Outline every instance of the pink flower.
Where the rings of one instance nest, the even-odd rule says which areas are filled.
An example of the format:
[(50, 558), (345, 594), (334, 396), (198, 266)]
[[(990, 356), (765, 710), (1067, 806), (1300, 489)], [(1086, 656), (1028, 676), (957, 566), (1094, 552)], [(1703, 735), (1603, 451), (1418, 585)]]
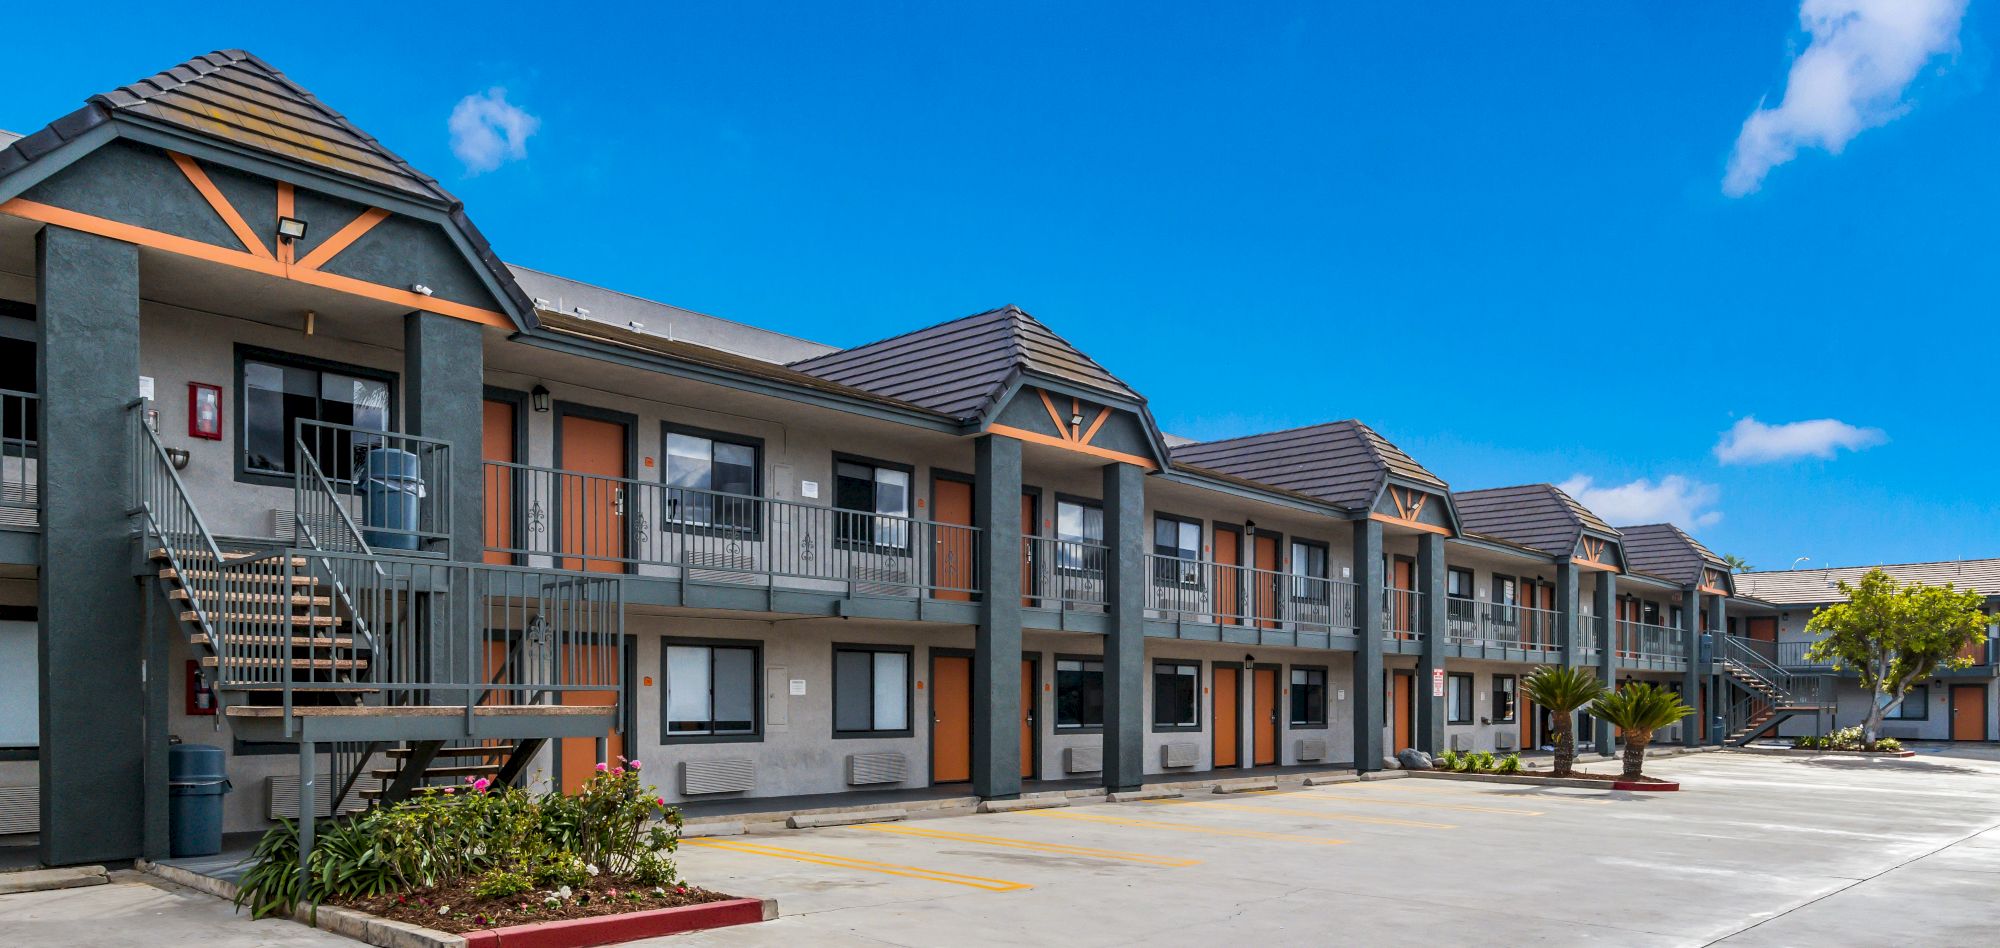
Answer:
[(628, 762), (629, 768), (634, 771), (639, 771), (641, 768), (641, 762), (635, 759)]
[(623, 767), (615, 768), (611, 771), (613, 776), (622, 776), (625, 771)]
[(490, 781), (484, 777), (480, 777), (473, 782), (473, 788), (479, 792), (484, 792), (490, 787)]
[(442, 788), (442, 792), (447, 795), (455, 794), (455, 788), (447, 786), (447, 787)]
[(667, 805), (667, 801), (664, 800), (664, 797), (657, 797), (655, 803), (659, 806), (663, 808)]
[(608, 769), (608, 764), (601, 762), (596, 764), (595, 768), (598, 773), (606, 772)]

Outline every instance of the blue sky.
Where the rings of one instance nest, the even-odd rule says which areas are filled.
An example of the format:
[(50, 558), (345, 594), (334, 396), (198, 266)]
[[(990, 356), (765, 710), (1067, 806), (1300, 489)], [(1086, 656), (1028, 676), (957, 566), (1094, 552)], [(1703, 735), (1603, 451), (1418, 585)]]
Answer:
[[(734, 319), (845, 345), (1012, 302), (1025, 307), (1147, 394), (1164, 429), (1204, 439), (1353, 416), (1367, 421), (1462, 489), (1536, 481), (1580, 484), (1596, 506), (1679, 516), (1714, 548), (1769, 568), (2000, 555), (2000, 484), (1983, 419), (1994, 403), (2000, 137), (1990, 80), (1995, 18), (1986, 1), (1897, 0), (1886, 17), (1802, 30), (1798, 0), (1671, 3), (1421, 4), (984, 4), (684, 5), (552, 17), (549, 5), (482, 4), (473, 17), (413, 23), (408, 4), (325, 9), (256, 5), (157, 22), (107, 9), (91, 18), (130, 28), (80, 29), (74, 11), (42, 5), (11, 15), (15, 33), (42, 38), (12, 51), (0, 127), (29, 132), (99, 92), (215, 47), (251, 48), (452, 189), (506, 259)], [(1734, 148), (1759, 103), (1770, 107), (1729, 188), (1764, 170), (1758, 191), (1724, 193)], [(1717, 446), (1746, 417), (1766, 426), (1832, 418), (1842, 427), (1751, 429), (1728, 464)], [(489, 130), (454, 153), (451, 115), (469, 97), (459, 128)], [(1862, 108), (1845, 113), (1823, 101), (1829, 74), (1839, 92)], [(1806, 0), (1814, 8), (1867, 8), (1884, 0)]]

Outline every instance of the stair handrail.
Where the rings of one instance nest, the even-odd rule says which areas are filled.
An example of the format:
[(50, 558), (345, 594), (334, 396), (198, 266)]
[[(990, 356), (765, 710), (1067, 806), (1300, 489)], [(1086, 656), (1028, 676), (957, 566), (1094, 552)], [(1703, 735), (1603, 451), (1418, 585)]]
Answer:
[[(228, 609), (222, 608), (226, 582), (225, 563), (220, 547), (188, 492), (169, 453), (147, 420), (146, 399), (140, 398), (127, 403), (127, 413), (135, 449), (130, 489), (133, 504), (127, 514), (143, 517), (145, 531), (158, 538), (169, 565), (188, 595), (187, 602), (199, 626), (211, 637), (210, 648), (217, 658), (215, 681), (227, 681), (229, 671), (226, 624)], [(196, 578), (186, 566), (192, 555), (206, 555), (212, 564), (213, 576)], [(219, 708), (222, 699), (219, 688), (215, 696)]]
[(1782, 692), (1788, 700), (1793, 697), (1793, 676), (1771, 659), (1746, 644), (1740, 636), (1724, 634), (1716, 637), (1722, 641), (1724, 649), (1723, 657), (1733, 661), (1748, 674), (1777, 691)]
[[(329, 548), (308, 523), (306, 497), (311, 496), (333, 510), (343, 535), (339, 540), (353, 543), (353, 550), (366, 557), (378, 577), (386, 574), (359, 527), (353, 520), (314, 457), (307, 449), (305, 439), (300, 435), (296, 440), (300, 470), (295, 478), (294, 521), (294, 541), (315, 551), (324, 552)], [(329, 576), (329, 584), (354, 621), (356, 632), (366, 638), (372, 651), (378, 644), (364, 619), (339, 580), (330, 560), (319, 557)]]

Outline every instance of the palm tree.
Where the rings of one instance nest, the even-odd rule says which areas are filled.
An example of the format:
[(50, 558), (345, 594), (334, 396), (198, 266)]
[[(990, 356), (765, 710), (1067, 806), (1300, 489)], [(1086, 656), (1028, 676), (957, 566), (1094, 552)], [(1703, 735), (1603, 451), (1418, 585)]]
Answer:
[(1648, 683), (1633, 682), (1598, 698), (1590, 707), (1590, 713), (1623, 731), (1625, 742), (1622, 777), (1630, 781), (1641, 776), (1645, 752), (1656, 730), (1666, 727), (1694, 713), (1695, 709), (1683, 702), (1678, 694)]
[(1522, 682), (1522, 689), (1533, 703), (1551, 712), (1554, 724), (1554, 777), (1566, 777), (1571, 773), (1575, 755), (1573, 715), (1596, 700), (1606, 691), (1594, 670), (1580, 667), (1544, 666), (1535, 670)]
[(1743, 573), (1752, 572), (1755, 568), (1740, 556), (1733, 554), (1728, 554), (1723, 557), (1725, 563), (1730, 570), (1735, 573)]

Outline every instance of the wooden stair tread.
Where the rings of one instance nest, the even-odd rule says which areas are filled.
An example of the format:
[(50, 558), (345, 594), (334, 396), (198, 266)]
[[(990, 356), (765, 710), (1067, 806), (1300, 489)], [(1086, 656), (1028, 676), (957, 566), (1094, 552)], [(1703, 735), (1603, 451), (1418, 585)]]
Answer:
[[(274, 551), (251, 552), (224, 551), (221, 560), (225, 563), (270, 556)], [(197, 561), (206, 562), (215, 559), (207, 550), (192, 550), (179, 552), (177, 557), (183, 561)], [(156, 561), (166, 561), (170, 559), (169, 552), (166, 548), (154, 548), (149, 553), (149, 558)], [(291, 560), (294, 567), (304, 567), (308, 562), (305, 556), (293, 556)]]
[[(232, 574), (229, 579), (233, 583), (259, 584), (270, 585), (284, 583), (285, 577), (277, 575)], [(221, 576), (215, 570), (186, 570), (186, 578), (193, 580), (213, 580)], [(311, 576), (295, 574), (290, 579), (291, 584), (297, 586), (316, 586), (320, 581)], [(181, 582), (181, 574), (169, 566), (158, 571), (158, 578), (177, 582)]]
[[(232, 666), (265, 667), (280, 667), (303, 670), (356, 670), (368, 668), (368, 659), (345, 659), (278, 657), (235, 657), (228, 662)], [(204, 667), (217, 667), (221, 661), (216, 655), (202, 656), (201, 662)]]
[[(432, 767), (427, 768), (421, 773), (427, 778), (450, 777), (474, 777), (491, 776), (497, 774), (500, 768), (499, 763), (489, 765), (475, 765)], [(382, 779), (392, 779), (399, 775), (400, 768), (379, 768), (370, 770), (370, 775)]]
[[(461, 705), (427, 706), (403, 705), (367, 705), (363, 706), (293, 706), (292, 713), (299, 716), (367, 716), (390, 717), (400, 716), (431, 717), (463, 715), (466, 709)], [(617, 711), (613, 705), (479, 705), (472, 708), (476, 716), (502, 717), (511, 716), (613, 716)], [(226, 705), (224, 709), (225, 716), (252, 717), (282, 717), (285, 709), (275, 706)], [(294, 691), (308, 686), (294, 684)], [(272, 684), (271, 689), (283, 687)]]
[[(272, 604), (283, 603), (295, 606), (307, 606), (330, 607), (332, 603), (331, 597), (299, 593), (286, 594), (266, 592), (248, 592), (232, 590), (218, 597), (232, 604)], [(169, 591), (169, 599), (181, 601), (192, 601), (196, 596), (184, 586)], [(201, 598), (203, 602), (211, 601), (217, 597), (205, 594)]]
[[(433, 754), (434, 758), (451, 757), (502, 756), (510, 755), (517, 749), (517, 745), (510, 744), (488, 747), (448, 747), (440, 748)], [(393, 748), (383, 752), (392, 759), (402, 759), (411, 756), (413, 750), (406, 748)]]
[[(245, 644), (270, 645), (286, 643), (293, 647), (306, 648), (341, 647), (351, 649), (355, 640), (349, 636), (317, 637), (309, 636), (236, 635), (230, 637), (231, 644)], [(192, 644), (203, 645), (211, 645), (211, 636), (206, 633), (194, 633), (188, 638)]]
[[(233, 613), (228, 613), (220, 616), (210, 617), (215, 620), (283, 624), (298, 626), (332, 627), (345, 624), (346, 618), (335, 615), (316, 615)], [(190, 623), (200, 621), (201, 617), (198, 612), (190, 610), (179, 613), (181, 621)]]

